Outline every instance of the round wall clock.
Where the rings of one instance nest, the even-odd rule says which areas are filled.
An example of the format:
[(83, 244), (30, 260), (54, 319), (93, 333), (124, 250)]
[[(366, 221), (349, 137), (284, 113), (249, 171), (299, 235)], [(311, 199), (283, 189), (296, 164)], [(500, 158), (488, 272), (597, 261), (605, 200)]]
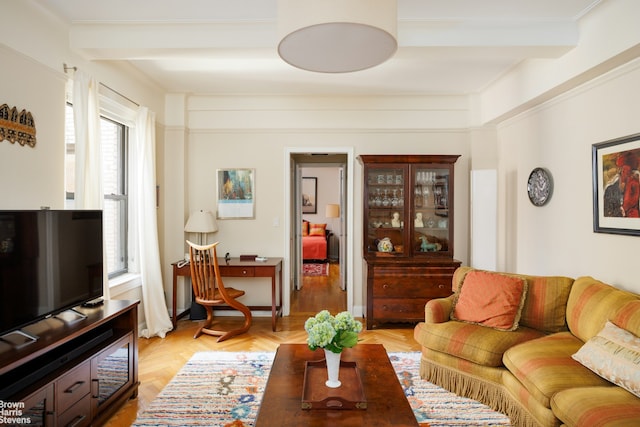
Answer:
[(532, 204), (536, 206), (542, 206), (548, 202), (552, 195), (553, 185), (551, 175), (546, 169), (538, 167), (532, 170), (527, 182), (527, 190), (529, 198)]

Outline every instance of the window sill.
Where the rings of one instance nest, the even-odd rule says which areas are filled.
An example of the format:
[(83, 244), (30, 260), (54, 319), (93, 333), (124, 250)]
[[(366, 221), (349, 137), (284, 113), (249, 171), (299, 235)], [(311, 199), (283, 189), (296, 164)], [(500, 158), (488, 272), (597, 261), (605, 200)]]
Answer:
[(109, 286), (110, 296), (114, 297), (140, 287), (141, 285), (140, 275), (138, 274), (127, 273), (119, 276), (115, 278), (109, 280)]

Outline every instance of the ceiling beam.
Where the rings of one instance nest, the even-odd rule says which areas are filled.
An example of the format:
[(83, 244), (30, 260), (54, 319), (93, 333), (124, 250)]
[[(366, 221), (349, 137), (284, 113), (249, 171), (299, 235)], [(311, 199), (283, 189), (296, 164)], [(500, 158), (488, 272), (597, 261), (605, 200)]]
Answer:
[[(277, 30), (275, 22), (191, 23), (178, 22), (172, 23), (114, 23), (98, 22), (73, 24), (70, 29), (70, 47), (92, 60), (137, 59), (181, 56), (200, 51), (220, 49), (275, 49), (277, 45)], [(511, 54), (514, 49), (524, 49), (521, 53), (538, 57), (559, 57), (577, 45), (579, 35), (577, 24), (572, 21), (531, 21), (513, 22), (467, 21), (418, 21), (400, 21), (398, 28), (399, 48), (440, 48), (444, 47), (477, 48), (490, 48), (497, 52), (502, 49)]]

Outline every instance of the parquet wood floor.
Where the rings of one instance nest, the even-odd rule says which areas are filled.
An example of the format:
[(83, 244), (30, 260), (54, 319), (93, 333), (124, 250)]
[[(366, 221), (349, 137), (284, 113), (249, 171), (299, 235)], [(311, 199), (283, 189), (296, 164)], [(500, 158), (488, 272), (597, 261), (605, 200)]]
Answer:
[[(325, 308), (334, 313), (344, 310), (346, 306), (346, 296), (339, 286), (336, 273), (337, 265), (331, 265), (329, 277), (305, 277), (301, 290), (292, 292), (291, 315), (278, 319), (276, 332), (271, 331), (271, 319), (267, 317), (255, 317), (249, 332), (220, 343), (216, 343), (216, 338), (204, 335), (195, 340), (193, 336), (200, 323), (186, 319), (180, 320), (175, 331), (170, 332), (164, 339), (156, 337), (148, 339), (139, 338), (139, 376), (140, 384), (138, 397), (127, 402), (105, 425), (109, 427), (130, 426), (135, 420), (138, 413), (144, 410), (194, 353), (201, 351), (275, 351), (281, 343), (306, 343), (304, 323), (308, 317)], [(362, 343), (382, 343), (388, 352), (411, 351), (419, 351), (419, 346), (413, 338), (413, 329), (409, 327), (400, 329), (377, 329), (372, 331), (364, 330), (359, 337)], [(242, 321), (239, 317), (218, 317), (221, 326), (235, 324)]]

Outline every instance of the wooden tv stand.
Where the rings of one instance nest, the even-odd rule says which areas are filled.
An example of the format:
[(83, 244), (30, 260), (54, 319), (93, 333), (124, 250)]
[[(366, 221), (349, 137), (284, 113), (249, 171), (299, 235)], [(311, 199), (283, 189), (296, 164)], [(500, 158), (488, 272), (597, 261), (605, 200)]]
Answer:
[(136, 397), (138, 385), (138, 349), (137, 345), (138, 301), (110, 300), (100, 306), (91, 308), (78, 307), (73, 310), (85, 315), (69, 321), (65, 316), (49, 318), (23, 328), (24, 332), (37, 337), (35, 341), (17, 346), (0, 340), (0, 400), (4, 402), (6, 411), (8, 402), (14, 410), (9, 416), (4, 412), (3, 417), (15, 417), (18, 424), (26, 424), (48, 426), (74, 426), (101, 425), (128, 399)]

